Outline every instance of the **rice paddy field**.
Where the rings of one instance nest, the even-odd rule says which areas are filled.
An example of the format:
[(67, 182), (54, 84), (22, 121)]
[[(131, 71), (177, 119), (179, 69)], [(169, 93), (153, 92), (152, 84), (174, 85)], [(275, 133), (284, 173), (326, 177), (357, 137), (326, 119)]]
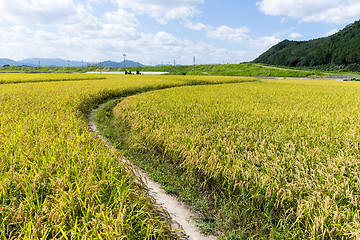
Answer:
[[(210, 227), (221, 232), (220, 238), (237, 239), (360, 239), (360, 151), (360, 84), (356, 82), (341, 82), (322, 80), (276, 80), (268, 79), (256, 82), (235, 83), (219, 85), (182, 87), (149, 92), (123, 99), (114, 109), (115, 119), (119, 124), (118, 129), (125, 125), (128, 133), (138, 138), (132, 145), (144, 145), (143, 149), (149, 149), (162, 156), (155, 161), (145, 157), (141, 164), (166, 184), (169, 191), (192, 203), (195, 208), (202, 212)], [(167, 174), (163, 175), (164, 169), (177, 169), (172, 175), (176, 177), (172, 180)]]
[[(149, 195), (146, 185), (128, 163), (122, 161), (122, 152), (109, 149), (88, 127), (87, 116), (91, 109), (111, 99), (120, 99), (110, 103), (97, 116), (99, 123), (122, 151), (164, 185), (165, 189), (193, 205), (202, 215), (202, 230), (217, 233), (221, 239), (360, 239), (359, 179), (360, 175), (359, 149), (360, 139), (360, 84), (356, 82), (341, 82), (322, 80), (269, 79), (258, 81), (252, 78), (203, 76), (141, 76), (73, 74), (0, 74), (0, 239), (172, 239), (176, 237), (164, 210), (159, 210)], [(109, 120), (107, 127), (101, 118)]]
[(129, 165), (121, 161), (122, 157), (121, 153), (112, 151), (90, 130), (86, 117), (89, 112), (100, 103), (110, 99), (156, 89), (187, 85), (253, 81), (249, 78), (216, 77), (212, 78), (201, 77), (157, 76), (107, 76), (103, 79), (93, 75), (67, 74), (0, 74), (0, 164), (0, 239), (169, 239), (174, 237), (164, 210), (161, 215), (148, 194), (146, 186)]
[(39, 82), (63, 81), (91, 80), (102, 79), (106, 78), (105, 77), (86, 74), (71, 74), (61, 73), (63, 74), (58, 73), (54, 74), (50, 73), (35, 74), (37, 73), (1, 73), (0, 76), (0, 84), (18, 83)]

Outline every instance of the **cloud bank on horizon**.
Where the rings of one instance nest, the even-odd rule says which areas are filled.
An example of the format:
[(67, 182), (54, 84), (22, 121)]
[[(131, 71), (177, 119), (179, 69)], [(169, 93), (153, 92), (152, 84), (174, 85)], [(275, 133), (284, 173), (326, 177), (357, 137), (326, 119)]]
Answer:
[(329, 35), (360, 18), (360, 1), (350, 0), (320, 0), (316, 1), (304, 0), (264, 0), (248, 3), (242, 3), (236, 0), (215, 1), (199, 0), (89, 0), (12, 0), (11, 2), (0, 0), (0, 58), (12, 58), (16, 60), (33, 57), (49, 57), (89, 61), (111, 60), (120, 61), (125, 51), (129, 59), (148, 64), (170, 63), (175, 59), (181, 64), (191, 64), (194, 55), (199, 63), (236, 63), (252, 60), (270, 47), (284, 39), (305, 40)]

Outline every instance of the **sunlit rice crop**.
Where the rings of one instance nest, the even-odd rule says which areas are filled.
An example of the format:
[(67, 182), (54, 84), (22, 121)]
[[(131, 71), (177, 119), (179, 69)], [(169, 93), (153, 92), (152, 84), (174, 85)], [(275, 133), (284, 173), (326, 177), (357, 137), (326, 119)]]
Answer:
[(54, 73), (4, 73), (0, 73), (0, 84), (18, 83), (31, 82), (40, 82), (61, 81), (68, 81), (89, 80), (96, 80), (103, 79), (106, 77), (92, 74), (76, 74)]
[[(176, 160), (175, 164), (181, 164), (186, 167), (187, 171), (203, 179), (205, 185), (210, 183), (219, 190), (239, 196), (238, 206), (243, 206), (241, 218), (237, 223), (239, 232), (254, 236), (261, 231), (267, 232), (269, 238), (275, 231), (280, 231), (288, 238), (358, 238), (360, 233), (360, 207), (359, 203), (360, 191), (359, 179), (360, 175), (359, 147), (360, 143), (360, 84), (317, 80), (265, 80), (261, 83), (248, 83), (207, 86), (185, 87), (157, 91), (130, 97), (121, 102), (114, 110), (116, 115), (129, 123), (133, 130), (140, 134), (147, 144), (160, 150)], [(261, 225), (265, 222), (256, 218), (261, 215), (269, 225)]]
[[(0, 75), (9, 82), (0, 85), (0, 205), (0, 239), (169, 239), (172, 235), (168, 220), (158, 213), (153, 201), (148, 195), (146, 186), (133, 171), (130, 165), (121, 161), (121, 153), (112, 151), (89, 129), (86, 119), (86, 114), (99, 103), (108, 99), (151, 89), (210, 82), (211, 83), (229, 81), (248, 81), (252, 79), (221, 78), (211, 79), (205, 77), (125, 76), (109, 76), (105, 79), (90, 80), (73, 81), (89, 75), (48, 75), (25, 75)], [(13, 76), (19, 81), (32, 81), (45, 80), (42, 82), (8, 84)], [(57, 80), (67, 80), (48, 82), (58, 76)]]

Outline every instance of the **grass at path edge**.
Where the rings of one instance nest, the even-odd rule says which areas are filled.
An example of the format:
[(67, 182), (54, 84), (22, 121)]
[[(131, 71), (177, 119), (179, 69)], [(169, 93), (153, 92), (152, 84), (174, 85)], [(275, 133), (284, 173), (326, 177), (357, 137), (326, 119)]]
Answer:
[[(190, 173), (180, 166), (172, 159), (160, 150), (147, 146), (141, 138), (129, 127), (128, 123), (114, 117), (113, 111), (114, 107), (127, 96), (122, 97), (108, 102), (101, 108), (96, 111), (94, 119), (100, 132), (104, 136), (115, 146), (123, 152), (126, 157), (139, 167), (149, 173), (151, 178), (163, 185), (165, 191), (178, 197), (183, 201), (188, 203), (196, 210), (201, 213), (201, 219), (198, 219), (200, 228), (204, 233), (220, 233), (219, 239), (246, 239), (250, 238), (261, 239), (280, 239), (287, 235), (287, 237), (296, 237), (297, 233), (286, 233), (289, 226), (284, 226), (275, 219), (269, 218), (264, 210), (256, 208), (250, 201), (242, 201), (239, 199), (252, 198), (245, 192), (240, 192), (236, 194), (230, 193), (225, 189), (214, 189), (211, 184), (204, 185), (202, 176), (195, 173)], [(244, 221), (244, 215), (254, 216), (258, 217), (255, 222), (248, 218), (248, 222), (243, 222), (241, 228), (237, 227), (240, 221)], [(250, 225), (254, 229), (248, 229)]]

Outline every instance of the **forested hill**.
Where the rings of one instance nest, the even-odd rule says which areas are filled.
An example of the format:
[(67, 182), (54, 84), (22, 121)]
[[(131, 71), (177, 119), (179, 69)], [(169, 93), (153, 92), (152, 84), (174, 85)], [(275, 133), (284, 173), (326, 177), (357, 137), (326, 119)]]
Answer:
[(337, 33), (328, 37), (307, 41), (293, 41), (285, 40), (274, 46), (254, 60), (255, 63), (264, 63), (274, 65), (279, 65), (295, 67), (298, 66), (311, 66), (309, 67), (324, 65), (347, 66), (351, 70), (360, 71), (360, 21), (356, 21)]

